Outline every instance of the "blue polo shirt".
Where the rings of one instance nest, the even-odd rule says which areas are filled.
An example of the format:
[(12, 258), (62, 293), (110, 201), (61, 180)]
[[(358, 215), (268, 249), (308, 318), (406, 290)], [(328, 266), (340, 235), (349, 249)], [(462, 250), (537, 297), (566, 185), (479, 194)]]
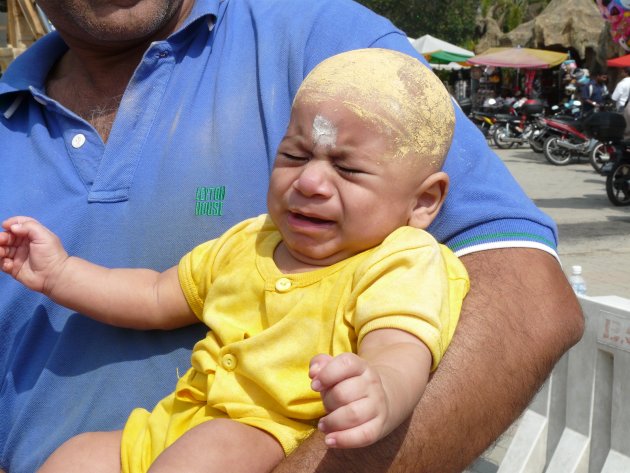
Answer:
[(589, 99), (600, 105), (603, 105), (606, 97), (608, 96), (608, 89), (606, 84), (602, 84), (598, 83), (595, 79), (591, 79), (588, 83), (583, 85), (581, 89), (581, 95), (583, 99), (583, 112), (591, 112), (595, 107), (591, 104), (587, 102)]
[[(348, 0), (198, 0), (188, 20), (176, 34), (149, 47), (127, 88), (106, 145), (88, 123), (46, 95), (44, 78), (67, 48), (56, 32), (46, 36), (15, 60), (0, 80), (0, 220), (16, 214), (36, 217), (60, 236), (68, 252), (111, 267), (147, 267), (163, 270), (177, 263), (180, 257), (196, 245), (216, 236), (240, 220), (266, 211), (265, 196), (275, 151), (288, 122), (292, 98), (305, 75), (323, 59), (338, 52), (365, 47), (386, 47), (416, 55), (405, 35), (384, 19)], [(103, 325), (67, 310), (0, 274), (0, 383), (0, 467), (13, 473), (31, 473), (65, 440), (82, 431), (120, 429), (134, 406), (149, 408), (174, 388), (178, 375), (186, 371), (193, 342), (204, 336), (205, 327), (197, 326), (168, 332), (124, 330)], [(429, 231), (460, 254), (485, 248), (520, 245), (538, 247), (555, 252), (555, 225), (532, 205), (474, 127), (458, 109), (455, 137), (444, 169), (451, 175), (451, 190), (444, 209)]]

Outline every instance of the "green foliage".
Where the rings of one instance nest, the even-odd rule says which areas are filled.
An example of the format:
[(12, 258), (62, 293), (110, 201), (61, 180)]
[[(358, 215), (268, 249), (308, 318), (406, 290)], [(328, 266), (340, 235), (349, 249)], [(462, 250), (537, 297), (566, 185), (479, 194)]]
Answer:
[(480, 12), (482, 17), (490, 17), (497, 21), (503, 32), (509, 32), (524, 22), (531, 20), (533, 16), (538, 15), (551, 0), (481, 0), (481, 5)]
[(524, 10), (526, 2), (521, 1), (519, 2), (514, 2), (509, 5), (507, 9), (506, 19), (505, 20), (504, 31), (510, 31), (520, 25), (523, 19), (525, 11)]
[(464, 44), (472, 40), (475, 28), (475, 20), (480, 0), (409, 0), (405, 1), (395, 0), (358, 0), (359, 2), (378, 13), (388, 18), (409, 36), (415, 38), (427, 33), (455, 44)]
[(495, 3), (494, 0), (481, 0), (480, 4), (481, 16), (485, 18), (488, 14), (492, 5)]
[(396, 0), (356, 0), (364, 5), (389, 19), (409, 36), (415, 38), (425, 34), (429, 34), (461, 46), (471, 49), (475, 38), (475, 20), (478, 15), (485, 18), (489, 16), (497, 21), (504, 32), (510, 31), (522, 23), (531, 19), (530, 15), (539, 13), (551, 0), (408, 0), (404, 1)]

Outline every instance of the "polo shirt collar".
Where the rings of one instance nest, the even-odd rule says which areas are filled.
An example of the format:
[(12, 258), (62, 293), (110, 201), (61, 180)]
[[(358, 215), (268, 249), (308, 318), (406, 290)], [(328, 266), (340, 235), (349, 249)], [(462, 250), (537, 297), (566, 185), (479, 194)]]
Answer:
[(180, 29), (180, 31), (187, 28), (191, 24), (204, 17), (208, 18), (210, 27), (213, 27), (214, 21), (218, 16), (219, 9), (222, 3), (227, 4), (229, 0), (196, 0), (191, 12)]
[(55, 30), (37, 41), (21, 54), (14, 60), (0, 79), (0, 94), (12, 92), (25, 91), (31, 86), (38, 88), (42, 88), (48, 73), (60, 57), (68, 48)]

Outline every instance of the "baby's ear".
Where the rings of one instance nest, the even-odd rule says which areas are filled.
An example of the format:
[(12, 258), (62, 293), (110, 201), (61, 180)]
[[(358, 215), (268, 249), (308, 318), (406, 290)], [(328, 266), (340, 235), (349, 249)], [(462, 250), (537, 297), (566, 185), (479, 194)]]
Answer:
[(440, 210), (448, 192), (449, 178), (445, 172), (440, 171), (432, 174), (425, 179), (418, 190), (416, 197), (415, 206), (412, 210), (408, 223), (408, 225), (416, 228), (425, 229), (432, 223)]

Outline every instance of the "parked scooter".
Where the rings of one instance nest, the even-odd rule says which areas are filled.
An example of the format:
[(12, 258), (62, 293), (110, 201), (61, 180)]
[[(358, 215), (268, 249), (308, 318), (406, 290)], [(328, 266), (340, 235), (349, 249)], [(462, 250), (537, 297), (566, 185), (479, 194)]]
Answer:
[(543, 104), (539, 100), (523, 98), (513, 104), (514, 113), (506, 115), (497, 114), (495, 126), (492, 131), (493, 140), (497, 147), (503, 149), (510, 148), (515, 145), (520, 145), (528, 143), (530, 139), (538, 134), (542, 129), (542, 125), (539, 119), (543, 112), (544, 108)]
[(603, 166), (602, 173), (607, 175), (606, 182), (606, 191), (610, 202), (617, 206), (626, 206), (630, 205), (630, 154), (626, 151), (621, 154), (619, 161), (610, 161), (610, 171), (607, 170), (607, 165)]
[(488, 142), (491, 143), (494, 126), (497, 120), (497, 115), (509, 113), (510, 107), (501, 103), (494, 98), (489, 98), (484, 101), (482, 106), (478, 109), (470, 112), (468, 116), (480, 130)]
[(546, 122), (546, 127), (552, 131), (552, 135), (545, 140), (543, 147), (543, 152), (547, 160), (554, 165), (566, 165), (574, 161), (578, 161), (582, 158), (587, 158), (598, 143), (596, 139), (590, 138), (583, 132), (583, 119), (577, 119), (569, 120), (549, 119)]
[[(591, 150), (589, 157), (589, 161), (594, 170), (600, 174), (604, 174), (604, 167), (610, 163), (612, 165), (615, 161), (619, 159), (620, 153), (630, 153), (630, 141), (610, 141), (600, 142)], [(610, 165), (608, 168), (610, 172)]]
[(584, 131), (587, 135), (598, 140), (598, 144), (592, 149), (589, 155), (589, 160), (592, 166), (598, 173), (603, 174), (605, 166), (608, 166), (607, 173), (613, 164), (618, 161), (625, 155), (630, 156), (630, 141), (623, 141), (626, 126), (626, 122), (623, 114), (615, 112), (605, 111), (590, 115), (585, 121)]
[(601, 141), (608, 157), (600, 168), (600, 173), (606, 176), (606, 191), (609, 201), (617, 206), (630, 206), (630, 141), (623, 141), (626, 122), (622, 114), (613, 112), (601, 112), (592, 115), (585, 120), (585, 132)]
[(606, 146), (608, 157), (607, 161), (602, 165), (599, 171), (602, 175), (606, 176), (606, 191), (609, 201), (617, 206), (626, 206), (630, 205), (630, 141), (626, 140), (611, 140)]
[(469, 117), (473, 122), (479, 129), (487, 140), (490, 141), (492, 137), (491, 136), (490, 131), (493, 126), (496, 122), (496, 118), (494, 113), (479, 110), (477, 111), (472, 111)]
[(547, 126), (548, 119), (565, 120), (573, 120), (580, 117), (582, 104), (581, 101), (572, 99), (561, 105), (555, 105), (551, 107), (551, 116), (539, 116), (538, 122), (537, 132), (533, 133), (529, 140), (529, 145), (534, 152), (543, 153), (545, 141), (552, 136), (557, 136), (563, 134), (552, 126)]

